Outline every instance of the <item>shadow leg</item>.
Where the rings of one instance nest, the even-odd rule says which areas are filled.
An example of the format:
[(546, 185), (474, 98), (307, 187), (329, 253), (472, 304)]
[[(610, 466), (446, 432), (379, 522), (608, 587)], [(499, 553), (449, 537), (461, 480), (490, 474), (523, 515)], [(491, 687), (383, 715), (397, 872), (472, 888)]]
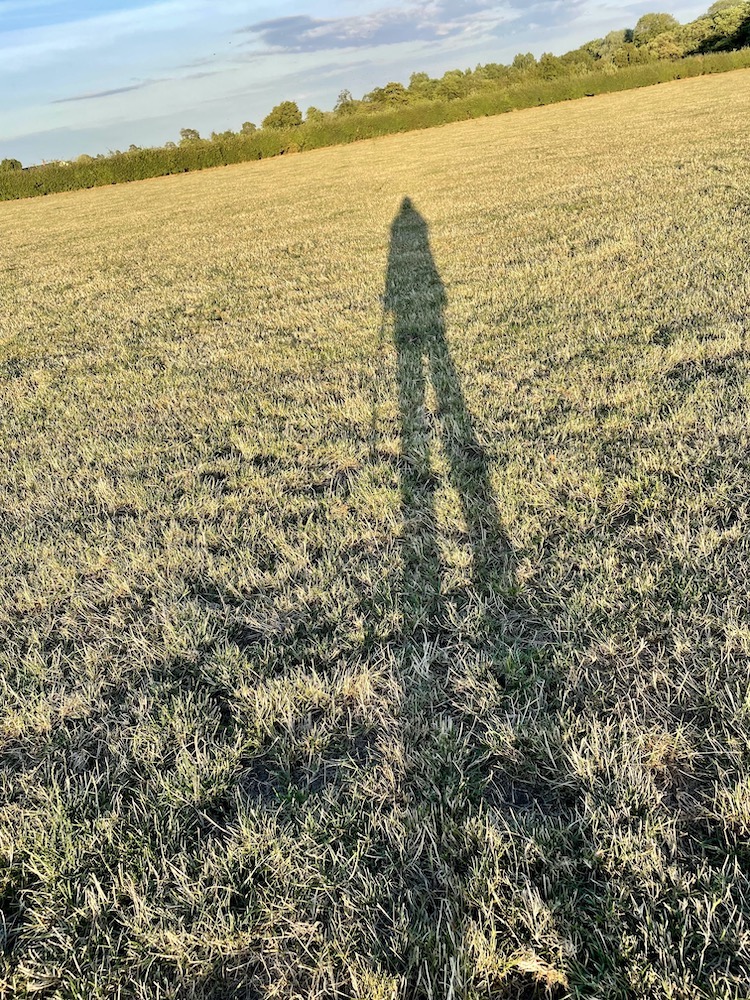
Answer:
[(441, 559), (438, 545), (435, 512), (435, 478), (430, 467), (430, 432), (425, 410), (426, 377), (424, 367), (424, 354), (419, 344), (397, 330), (399, 404), (400, 408), (402, 456), (401, 487), (404, 516), (404, 539), (403, 543), (404, 629), (407, 636), (428, 637), (436, 630), (440, 607), (441, 583)]

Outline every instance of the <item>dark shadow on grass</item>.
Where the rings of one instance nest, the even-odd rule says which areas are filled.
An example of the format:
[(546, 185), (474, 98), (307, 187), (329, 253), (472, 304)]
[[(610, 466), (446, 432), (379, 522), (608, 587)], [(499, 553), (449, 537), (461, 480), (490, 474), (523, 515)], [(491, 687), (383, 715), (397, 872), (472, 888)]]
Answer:
[(513, 586), (513, 552), (500, 518), (492, 487), (487, 456), (477, 436), (446, 336), (446, 292), (432, 254), (427, 223), (407, 196), (392, 224), (384, 297), (384, 312), (393, 319), (393, 334), (398, 356), (397, 366), (402, 456), (401, 490), (404, 520), (404, 628), (411, 639), (430, 639), (442, 633), (445, 615), (444, 568), (439, 548), (436, 512), (436, 490), (440, 478), (431, 469), (431, 440), (434, 436), (426, 403), (428, 384), (433, 386), (437, 407), (437, 431), (448, 466), (449, 478), (460, 500), (473, 561), (472, 576), (477, 597), (484, 604)]
[[(412, 862), (411, 883), (394, 890), (392, 924), (381, 929), (381, 949), (371, 957), (377, 965), (402, 978), (407, 996), (430, 997), (437, 982), (446, 989), (446, 969), (457, 969), (468, 953), (464, 941), (470, 918), (465, 896), (468, 872), (477, 859), (465, 825), (474, 817), (499, 812), (508, 824), (534, 808), (557, 814), (561, 807), (536, 785), (524, 797), (514, 768), (492, 756), (491, 717), (463, 694), (473, 685), (519, 692), (529, 678), (507, 676), (510, 662), (521, 665), (524, 653), (538, 655), (535, 642), (546, 629), (535, 612), (532, 599), (517, 583), (516, 556), (503, 523), (492, 483), (490, 459), (478, 435), (449, 344), (446, 317), (447, 294), (432, 252), (428, 224), (409, 198), (404, 198), (392, 225), (384, 291), (384, 328), (391, 329), (395, 348), (401, 448), (399, 463), (403, 534), (400, 596), (404, 740), (409, 763), (402, 780), (402, 793), (413, 805), (412, 823), (430, 831), (439, 850), (420, 850)], [(507, 979), (503, 995), (527, 998), (559, 995), (519, 974), (517, 982)], [(460, 528), (451, 529), (439, 508), (441, 483), (448, 479), (460, 507)], [(467, 551), (471, 558), (470, 579), (452, 569), (440, 550), (444, 543)], [(539, 664), (528, 662), (530, 678), (538, 675)]]

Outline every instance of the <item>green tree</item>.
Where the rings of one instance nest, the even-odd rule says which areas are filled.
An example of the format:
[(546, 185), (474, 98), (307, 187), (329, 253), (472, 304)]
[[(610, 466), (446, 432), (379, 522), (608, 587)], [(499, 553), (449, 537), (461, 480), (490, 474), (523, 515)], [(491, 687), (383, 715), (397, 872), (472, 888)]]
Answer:
[(192, 144), (201, 140), (200, 134), (197, 130), (189, 128), (184, 128), (180, 130), (180, 145), (182, 146)]
[(715, 32), (715, 36), (711, 48), (718, 51), (743, 48), (750, 46), (750, 2), (746, 1), (718, 11), (712, 18)]
[(432, 97), (434, 92), (436, 82), (425, 72), (415, 72), (411, 74), (408, 89), (411, 94), (418, 98), (423, 99)]
[(578, 74), (594, 69), (596, 58), (595, 54), (589, 46), (581, 46), (580, 48), (567, 53), (559, 58), (559, 63), (564, 75), (571, 75)]
[(520, 52), (513, 58), (513, 69), (522, 74), (531, 73), (536, 67), (536, 58), (533, 52)]
[(0, 163), (0, 171), (19, 171), (23, 169), (21, 161), (13, 158), (4, 158)]
[(310, 106), (307, 110), (305, 116), (306, 122), (312, 124), (319, 124), (325, 120), (325, 113), (315, 106)]
[(633, 40), (637, 46), (646, 45), (660, 35), (679, 27), (679, 22), (671, 15), (667, 13), (649, 13), (642, 16), (637, 23), (633, 33)]
[(474, 75), (483, 81), (492, 82), (501, 82), (507, 80), (509, 76), (509, 67), (500, 63), (488, 63), (482, 66), (478, 66)]
[(345, 115), (355, 113), (359, 106), (359, 102), (355, 101), (350, 91), (344, 88), (339, 94), (334, 109), (334, 113), (338, 115)]
[(597, 56), (602, 59), (608, 59), (612, 58), (615, 52), (632, 41), (633, 30), (626, 29), (610, 31), (605, 37), (594, 43), (594, 50)]
[(565, 69), (560, 59), (551, 53), (547, 52), (540, 57), (538, 64), (538, 71), (542, 79), (549, 80), (555, 79), (565, 74)]
[(612, 60), (615, 66), (619, 68), (623, 68), (630, 65), (642, 64), (649, 61), (649, 53), (646, 49), (637, 47), (631, 42), (627, 42), (612, 53)]
[(242, 124), (240, 131), (242, 135), (248, 135), (253, 133), (257, 131), (257, 126), (253, 122), (247, 121)]
[(284, 101), (273, 108), (263, 121), (263, 127), (271, 129), (284, 129), (297, 127), (302, 124), (302, 114), (296, 102), (290, 101)]
[(707, 16), (713, 16), (727, 9), (741, 5), (741, 0), (716, 0), (709, 8), (707, 12)]
[(685, 55), (685, 50), (684, 45), (677, 40), (674, 34), (670, 32), (660, 34), (648, 44), (648, 52), (651, 58), (659, 60), (664, 59), (678, 59)]
[(469, 88), (463, 72), (459, 70), (447, 71), (437, 84), (436, 95), (439, 99), (450, 100), (459, 99), (467, 94)]
[(383, 87), (376, 88), (365, 96), (364, 100), (370, 103), (392, 106), (397, 106), (406, 104), (409, 100), (409, 93), (405, 87), (399, 82), (389, 82)]

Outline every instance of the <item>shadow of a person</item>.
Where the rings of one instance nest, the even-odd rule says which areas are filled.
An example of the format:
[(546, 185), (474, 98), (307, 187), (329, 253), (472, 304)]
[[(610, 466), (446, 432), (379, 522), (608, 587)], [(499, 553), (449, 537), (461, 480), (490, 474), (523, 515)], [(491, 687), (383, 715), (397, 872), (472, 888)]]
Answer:
[(428, 224), (406, 196), (392, 224), (384, 297), (384, 314), (392, 316), (397, 362), (402, 454), (401, 492), (404, 517), (404, 630), (431, 638), (440, 632), (443, 609), (443, 571), (434, 498), (439, 480), (430, 467), (430, 424), (426, 407), (428, 376), (434, 388), (440, 437), (452, 484), (460, 500), (473, 562), (472, 575), (478, 598), (485, 604), (492, 601), (495, 588), (504, 588), (511, 580), (512, 551), (498, 515), (486, 454), (477, 438), (446, 337), (445, 311), (446, 293), (431, 251)]

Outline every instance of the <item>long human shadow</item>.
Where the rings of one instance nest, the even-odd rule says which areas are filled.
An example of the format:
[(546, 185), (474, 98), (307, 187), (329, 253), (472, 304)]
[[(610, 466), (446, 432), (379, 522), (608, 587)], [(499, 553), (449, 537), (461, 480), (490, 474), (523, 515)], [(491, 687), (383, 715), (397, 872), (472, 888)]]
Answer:
[(392, 317), (397, 360), (401, 442), (401, 487), (404, 524), (404, 629), (413, 637), (434, 638), (443, 631), (445, 606), (444, 567), (441, 559), (435, 500), (439, 479), (431, 468), (431, 439), (435, 438), (426, 404), (428, 381), (432, 384), (437, 404), (437, 431), (448, 466), (448, 475), (461, 503), (472, 559), (472, 579), (477, 598), (485, 605), (513, 582), (512, 548), (503, 527), (492, 488), (487, 455), (478, 439), (446, 337), (445, 311), (447, 296), (431, 250), (428, 224), (406, 196), (392, 224), (383, 303), (386, 317)]

